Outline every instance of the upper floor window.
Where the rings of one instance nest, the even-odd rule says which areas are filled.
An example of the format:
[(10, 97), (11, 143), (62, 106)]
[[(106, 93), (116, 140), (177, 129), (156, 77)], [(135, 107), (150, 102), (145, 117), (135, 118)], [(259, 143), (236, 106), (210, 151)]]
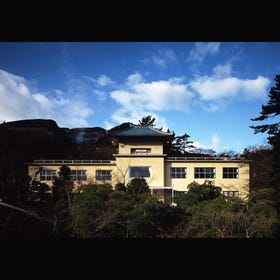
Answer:
[(239, 178), (239, 172), (238, 168), (234, 168), (236, 167), (232, 168), (223, 168), (223, 178)]
[(216, 171), (214, 167), (195, 167), (194, 170), (194, 177), (197, 178), (202, 178), (206, 179), (207, 178), (215, 178), (215, 175)]
[(112, 170), (96, 170), (96, 176), (95, 176), (97, 181), (111, 181), (112, 179)]
[(57, 177), (56, 170), (44, 170), (44, 169), (40, 171), (40, 180), (43, 181), (54, 181), (56, 178)]
[(150, 178), (151, 176), (151, 167), (145, 166), (135, 166), (133, 167), (129, 167), (129, 177), (131, 178), (135, 178), (135, 177), (139, 178), (143, 177), (144, 178)]
[(131, 154), (150, 154), (151, 152), (151, 148), (131, 148)]
[(171, 167), (170, 170), (170, 177), (173, 178), (186, 178), (187, 168), (185, 167)]
[(71, 180), (74, 181), (87, 180), (87, 177), (86, 170), (71, 170)]

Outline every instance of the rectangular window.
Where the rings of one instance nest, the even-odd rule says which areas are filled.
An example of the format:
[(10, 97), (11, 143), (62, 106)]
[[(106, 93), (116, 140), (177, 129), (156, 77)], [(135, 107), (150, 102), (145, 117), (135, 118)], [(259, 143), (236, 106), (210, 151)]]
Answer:
[(96, 180), (99, 181), (111, 181), (112, 179), (112, 170), (96, 170)]
[(131, 154), (150, 154), (151, 152), (151, 148), (131, 148)]
[(187, 170), (187, 168), (185, 167), (171, 167), (170, 170), (170, 177), (173, 178), (186, 178)]
[(150, 170), (151, 168), (152, 167), (142, 166), (139, 166), (135, 167), (129, 167), (129, 177), (132, 178), (139, 177), (137, 178), (141, 177), (140, 178), (142, 177), (145, 178), (150, 178), (151, 174)]
[(40, 180), (43, 181), (54, 181), (56, 178), (57, 177), (56, 170), (41, 170), (40, 175)]
[(239, 196), (239, 191), (223, 191), (223, 195), (226, 196)]
[(71, 170), (71, 179), (72, 181), (76, 181), (87, 180), (87, 177), (86, 170)]
[(201, 178), (205, 179), (210, 178), (215, 178), (215, 168), (211, 167), (195, 167), (194, 170), (194, 177), (197, 178)]
[(238, 168), (223, 168), (223, 178), (239, 178), (239, 172)]

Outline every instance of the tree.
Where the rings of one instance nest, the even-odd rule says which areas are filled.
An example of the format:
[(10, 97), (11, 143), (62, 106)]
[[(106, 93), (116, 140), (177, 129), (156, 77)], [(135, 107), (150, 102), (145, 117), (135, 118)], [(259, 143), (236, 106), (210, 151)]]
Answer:
[(254, 133), (268, 133), (268, 142), (272, 145), (274, 158), (273, 159), (273, 171), (271, 175), (271, 186), (280, 189), (280, 122), (269, 123), (269, 120), (276, 117), (280, 115), (280, 75), (276, 75), (274, 81), (275, 79), (275, 86), (271, 87), (270, 91), (268, 96), (269, 98), (267, 105), (262, 105), (262, 110), (259, 117), (253, 118), (250, 120), (255, 121), (268, 121), (268, 123), (262, 125), (250, 126), (250, 128), (254, 129)]
[(115, 185), (115, 190), (120, 191), (124, 191), (125, 193), (127, 189), (126, 188), (124, 183), (120, 183), (120, 182)]
[(58, 178), (55, 179), (53, 186), (53, 197), (55, 201), (57, 201), (61, 199), (66, 199), (68, 202), (69, 207), (71, 207), (71, 197), (74, 185), (72, 181), (71, 180), (71, 169), (67, 166), (63, 165), (60, 169)]
[(155, 118), (151, 116), (153, 115), (146, 115), (148, 116), (144, 117), (140, 120), (139, 119), (139, 124), (142, 126), (152, 126), (153, 128), (155, 119)]
[(260, 146), (252, 146), (245, 148), (241, 156), (248, 160), (252, 160), (250, 163), (250, 191), (258, 190), (263, 188), (267, 188), (270, 184), (270, 182), (272, 171), (272, 167), (273, 153), (271, 145), (262, 145)]
[(72, 219), (71, 215), (72, 203), (74, 196), (73, 192), (74, 184), (71, 180), (71, 171), (68, 166), (62, 165), (60, 169), (58, 178), (56, 178), (53, 184), (53, 199), (55, 203), (54, 208), (54, 215), (53, 232), (58, 236), (63, 237), (69, 235), (70, 229), (71, 219)]
[(143, 178), (134, 178), (130, 180), (130, 181), (127, 185), (127, 189), (128, 193), (136, 194), (145, 193), (149, 192), (149, 187), (146, 180)]
[(198, 204), (203, 201), (212, 200), (216, 198), (221, 196), (221, 187), (216, 187), (213, 182), (214, 181), (204, 180), (206, 181), (202, 184), (196, 183), (198, 182), (193, 182), (188, 185), (188, 191), (185, 193), (180, 193), (176, 196), (175, 197), (175, 202), (179, 205), (177, 206), (184, 208), (188, 213), (193, 206)]
[[(168, 152), (169, 156), (183, 156), (190, 155), (190, 149), (194, 148), (193, 144), (192, 146), (193, 141), (190, 141), (188, 140), (190, 136), (186, 133), (180, 136), (175, 136), (175, 133), (173, 138), (174, 139), (172, 139), (170, 147), (167, 147), (167, 154)], [(168, 151), (168, 148), (169, 149), (171, 150)]]

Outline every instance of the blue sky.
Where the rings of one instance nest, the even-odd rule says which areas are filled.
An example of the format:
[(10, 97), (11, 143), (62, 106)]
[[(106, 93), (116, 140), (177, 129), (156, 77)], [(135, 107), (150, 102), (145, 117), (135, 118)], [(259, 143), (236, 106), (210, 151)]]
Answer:
[(280, 71), (280, 42), (0, 42), (0, 122), (34, 118), (50, 118), (55, 120), (60, 127), (92, 127), (99, 126), (107, 129), (127, 121), (135, 123), (144, 116), (151, 114), (156, 118), (156, 125), (173, 131), (178, 135), (187, 133), (196, 146), (217, 151), (232, 150), (240, 152), (247, 147), (266, 143), (266, 134), (255, 134), (249, 126), (258, 124), (249, 119), (259, 116), (262, 105), (266, 104), (270, 88), (274, 85), (274, 78)]

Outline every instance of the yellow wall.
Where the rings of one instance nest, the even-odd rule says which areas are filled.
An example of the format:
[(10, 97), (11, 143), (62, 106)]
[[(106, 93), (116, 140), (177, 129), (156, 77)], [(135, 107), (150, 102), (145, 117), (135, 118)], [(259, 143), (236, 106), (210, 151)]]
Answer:
[[(200, 184), (204, 183), (205, 179), (200, 179), (194, 178), (194, 167), (216, 167), (216, 174), (215, 178), (208, 180), (213, 180), (216, 186), (222, 187), (222, 191), (239, 191), (240, 197), (244, 197), (248, 194), (249, 190), (249, 163), (235, 162), (225, 162), (227, 161), (219, 162), (205, 162), (201, 161), (189, 162), (165, 162), (165, 186), (174, 186), (176, 191), (187, 191), (187, 186), (194, 181)], [(187, 174), (186, 178), (182, 179), (170, 179), (170, 167), (187, 167)], [(223, 167), (239, 167), (239, 178), (223, 179), (223, 175), (222, 173)]]
[(164, 158), (162, 157), (143, 157), (145, 156), (137, 157), (124, 157), (118, 156), (116, 159), (116, 170), (115, 177), (117, 181), (122, 182), (128, 183), (128, 181), (132, 178), (129, 178), (129, 167), (132, 166), (132, 167), (137, 166), (146, 166), (151, 167), (151, 177), (149, 178), (145, 178), (149, 186), (163, 186), (164, 182)]
[(161, 142), (160, 141), (152, 142), (142, 142), (140, 143), (123, 141), (119, 143), (119, 154), (130, 154), (131, 152), (131, 148), (151, 148), (151, 153), (154, 154), (162, 154), (163, 152), (163, 147)]
[[(115, 172), (116, 166), (113, 164), (109, 165), (66, 165), (69, 166), (71, 170), (87, 170), (87, 182), (91, 182), (95, 181), (99, 183), (103, 183), (103, 181), (96, 181), (95, 178), (96, 170), (101, 170), (99, 169), (106, 170), (112, 170), (112, 176), (113, 178)], [(56, 170), (58, 176), (58, 174), (59, 170), (61, 166), (62, 165), (29, 165), (28, 170), (29, 174), (33, 180), (34, 178), (35, 180), (35, 174), (39, 169), (41, 167), (45, 170)], [(48, 184), (46, 185), (52, 186), (52, 181), (42, 181), (42, 182)], [(81, 183), (85, 183), (85, 181), (80, 181), (82, 182), (75, 181), (75, 184)], [(38, 174), (36, 180), (40, 180), (40, 174)], [(109, 181), (105, 182), (111, 183), (113, 183)]]

